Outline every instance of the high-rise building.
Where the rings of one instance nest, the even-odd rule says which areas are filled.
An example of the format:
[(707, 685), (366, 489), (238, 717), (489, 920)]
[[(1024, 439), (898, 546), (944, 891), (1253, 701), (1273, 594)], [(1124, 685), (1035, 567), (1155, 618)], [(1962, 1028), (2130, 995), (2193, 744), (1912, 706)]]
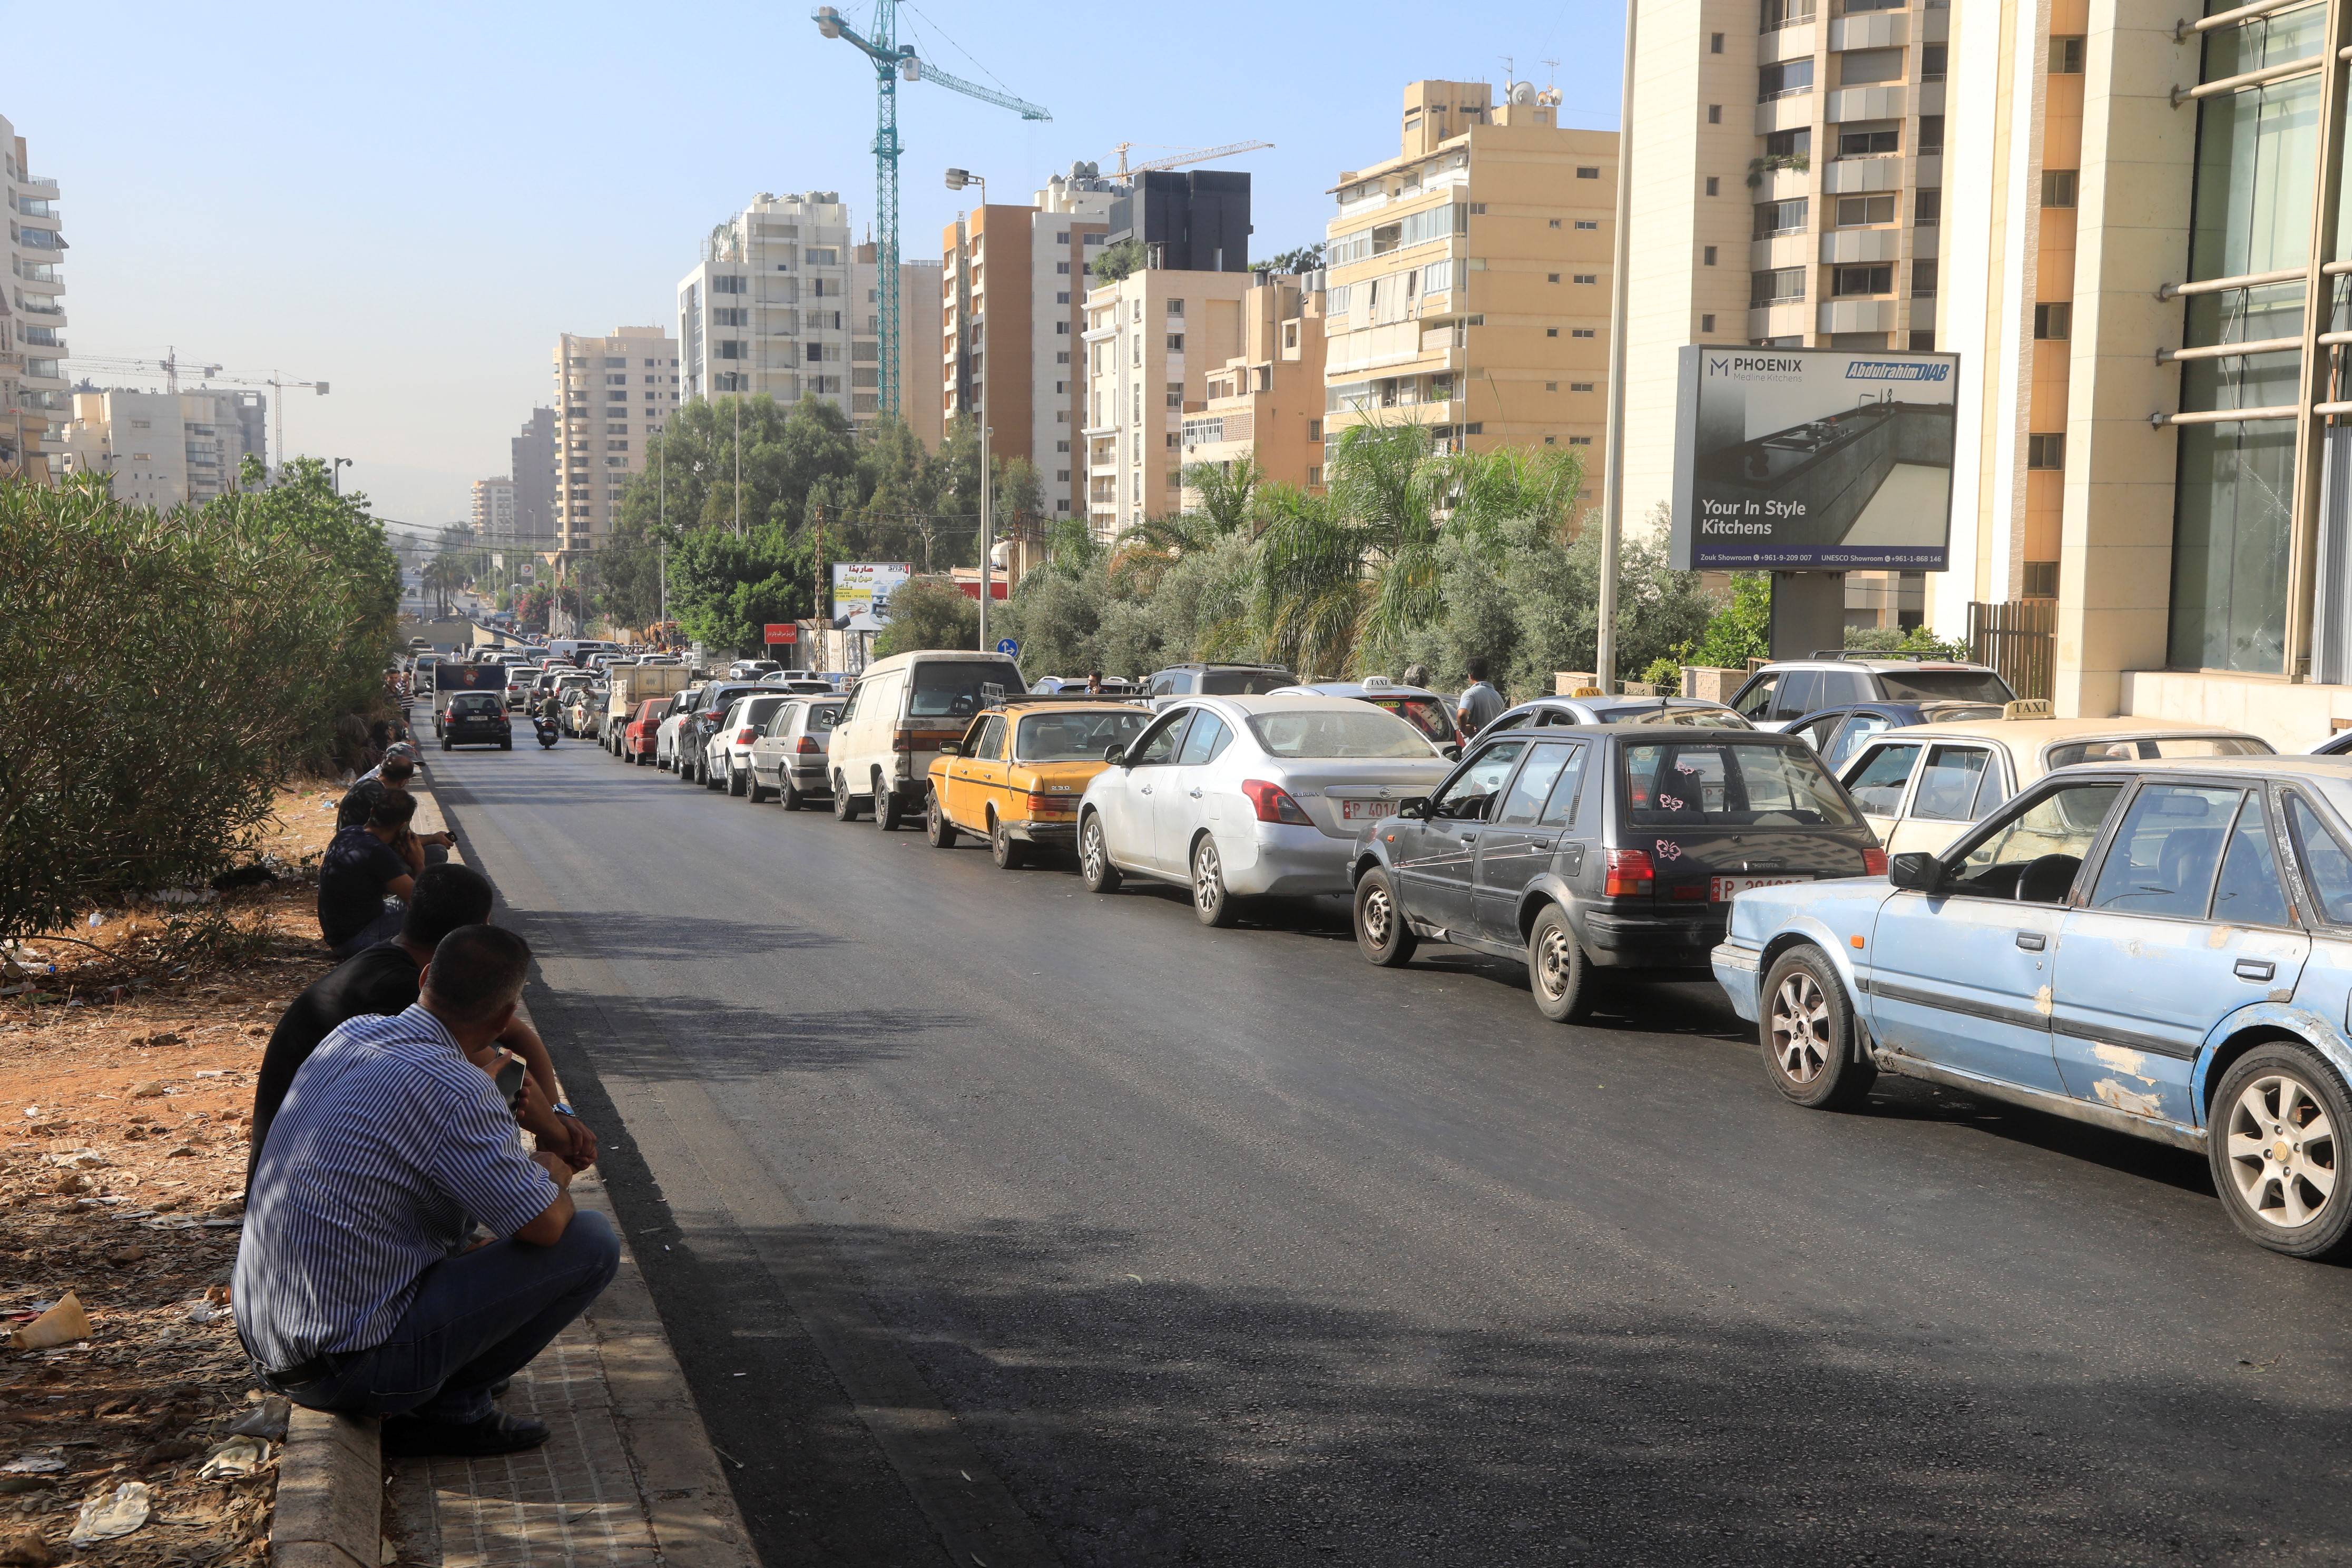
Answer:
[[(1182, 463), (1218, 463), (1230, 473), (1235, 464), (1255, 459), (1265, 480), (1315, 489), (1323, 484), (1324, 354), (1321, 273), (1300, 277), (1255, 272), (1242, 310), (1243, 345), (1240, 353), (1206, 372), (1202, 404), (1187, 404), (1182, 416)], [(1191, 510), (1198, 499), (1188, 485), (1182, 489), (1181, 505)]]
[(1136, 239), (1144, 245), (1149, 265), (1175, 270), (1247, 271), (1251, 232), (1251, 176), (1244, 172), (1156, 170), (1133, 173), (1118, 188), (1109, 207), (1108, 245)]
[(1084, 346), (1087, 370), (1086, 426), (1088, 523), (1097, 540), (1113, 541), (1146, 520), (1181, 511), (1185, 409), (1205, 405), (1212, 366), (1220, 372), (1245, 351), (1244, 300), (1254, 290), (1255, 275), (1245, 271), (1180, 271), (1145, 267), (1087, 293)]
[[(936, 450), (943, 437), (943, 400), (933, 393), (931, 354), (942, 331), (942, 266), (939, 262), (901, 260), (899, 268), (900, 328), (898, 378), (901, 419), (928, 450)], [(879, 358), (877, 247), (870, 241), (856, 247), (851, 292), (855, 310), (851, 369), (853, 420), (863, 426), (878, 413), (878, 371)]]
[(106, 475), (112, 493), (120, 499), (164, 510), (184, 503), (201, 504), (237, 489), (241, 462), (248, 455), (265, 462), (266, 399), (261, 393), (202, 387), (175, 393), (84, 387), (72, 394), (71, 418), (63, 424), (57, 437), (58, 468), (63, 472), (89, 472)]
[(747, 207), (712, 231), (703, 243), (701, 260), (678, 285), (679, 341), (683, 350), (679, 388), (687, 401), (733, 393), (766, 394), (786, 407), (811, 395), (852, 415), (853, 327), (864, 312), (852, 299), (853, 246), (849, 210), (835, 192), (818, 191), (780, 196), (761, 192)]
[(556, 416), (551, 408), (535, 408), (519, 435), (510, 439), (510, 477), (514, 500), (514, 542), (533, 549), (551, 549), (555, 535), (558, 445)]
[(495, 476), (473, 481), (470, 526), (478, 541), (508, 544), (516, 542), (515, 485), (511, 477)]
[(622, 327), (608, 335), (561, 335), (555, 351), (553, 369), (561, 415), (554, 547), (564, 552), (598, 549), (610, 533), (627, 477), (644, 469), (647, 441), (660, 433), (677, 406), (679, 366), (677, 345), (662, 327)]
[(5, 300), (0, 300), (0, 466), (46, 481), (53, 476), (51, 455), (63, 453), (65, 427), (74, 415), (61, 363), (68, 355), (60, 258), (65, 247), (58, 211), (58, 182), (30, 172), (26, 141), (5, 119), (0, 119), (0, 167), (5, 167), (9, 208), (8, 244), (11, 273)]
[[(1559, 128), (1557, 96), (1518, 82), (1496, 104), (1487, 83), (1418, 80), (1404, 89), (1400, 155), (1366, 169), (1342, 173), (1336, 192), (1339, 214), (1328, 223), (1324, 309), (1326, 440), (1360, 423), (1428, 425), (1443, 448), (1482, 450), (1503, 445), (1598, 449), (1605, 421), (1617, 138), (1614, 133)], [(1588, 499), (1599, 496), (1598, 460), (1588, 462)]]

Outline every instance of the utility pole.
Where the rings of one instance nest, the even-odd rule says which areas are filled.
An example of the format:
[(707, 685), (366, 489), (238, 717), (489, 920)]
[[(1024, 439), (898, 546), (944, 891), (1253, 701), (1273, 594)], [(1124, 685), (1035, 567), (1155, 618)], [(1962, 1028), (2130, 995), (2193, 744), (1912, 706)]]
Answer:
[(733, 464), (734, 468), (734, 529), (739, 538), (743, 536), (740, 447), (741, 437), (742, 374), (735, 372)]
[(1621, 98), (1621, 131), (1617, 163), (1609, 383), (1597, 633), (1596, 682), (1604, 695), (1613, 694), (1616, 684), (1616, 624), (1619, 549), (1622, 542), (1625, 424), (1626, 342), (1629, 291), (1629, 255), (1636, 41), (1639, 0), (1628, 0)]

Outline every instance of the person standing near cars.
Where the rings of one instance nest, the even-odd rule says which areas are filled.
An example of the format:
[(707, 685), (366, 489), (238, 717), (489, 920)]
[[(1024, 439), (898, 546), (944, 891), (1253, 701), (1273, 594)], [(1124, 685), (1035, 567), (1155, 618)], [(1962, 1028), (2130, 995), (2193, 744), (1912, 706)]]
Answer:
[(1483, 656), (1474, 656), (1465, 662), (1471, 684), (1457, 698), (1456, 723), (1465, 738), (1472, 738), (1506, 710), (1507, 705), (1501, 695), (1489, 681), (1489, 663)]

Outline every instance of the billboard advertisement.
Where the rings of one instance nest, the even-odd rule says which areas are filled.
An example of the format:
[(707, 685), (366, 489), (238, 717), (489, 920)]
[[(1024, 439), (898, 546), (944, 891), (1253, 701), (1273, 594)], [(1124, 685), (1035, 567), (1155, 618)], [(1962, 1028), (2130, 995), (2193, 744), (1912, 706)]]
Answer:
[(1697, 344), (1681, 349), (1672, 563), (1685, 570), (1943, 570), (1947, 564), (1959, 364), (1958, 355), (1840, 349), (1724, 348)]
[(835, 563), (833, 566), (832, 625), (835, 629), (865, 632), (877, 632), (889, 622), (888, 599), (911, 575), (911, 563)]

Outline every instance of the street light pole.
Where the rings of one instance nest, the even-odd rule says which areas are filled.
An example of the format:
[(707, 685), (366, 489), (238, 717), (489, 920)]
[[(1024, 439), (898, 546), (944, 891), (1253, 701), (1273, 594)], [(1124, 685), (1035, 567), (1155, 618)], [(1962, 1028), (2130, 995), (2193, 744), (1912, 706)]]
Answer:
[(334, 495), (340, 496), (340, 471), (341, 468), (352, 465), (353, 460), (346, 458), (334, 458), (331, 471)]
[(1616, 685), (1616, 625), (1619, 549), (1622, 542), (1625, 424), (1626, 342), (1629, 291), (1629, 256), (1636, 41), (1639, 0), (1627, 0), (1621, 100), (1621, 132), (1617, 163), (1609, 383), (1597, 633), (1596, 682), (1604, 695), (1613, 694)]
[[(982, 363), (978, 376), (978, 409), (980, 475), (979, 587), (978, 646), (982, 652), (992, 648), (989, 628), (992, 579), (992, 481), (984, 340), (975, 321), (965, 321), (961, 328), (979, 350)], [(961, 190), (968, 184), (981, 186), (981, 206), (986, 207), (985, 179), (962, 169), (950, 167), (946, 173), (946, 185), (952, 190)]]

